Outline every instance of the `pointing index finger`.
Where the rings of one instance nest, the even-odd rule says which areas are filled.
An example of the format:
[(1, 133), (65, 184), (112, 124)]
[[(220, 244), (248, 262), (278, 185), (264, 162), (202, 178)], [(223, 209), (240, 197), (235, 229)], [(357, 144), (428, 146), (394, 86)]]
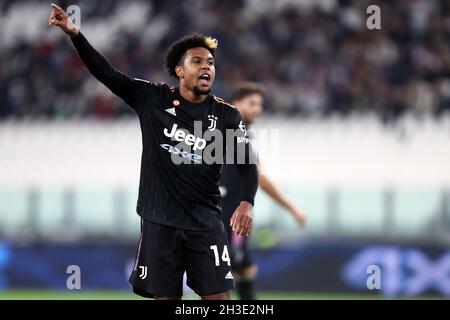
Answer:
[(49, 25), (51, 25), (52, 21), (53, 18), (54, 20), (55, 16), (55, 10), (52, 10), (51, 14), (48, 20)]
[(51, 3), (51, 6), (59, 13), (64, 12), (64, 10), (60, 7), (53, 3)]

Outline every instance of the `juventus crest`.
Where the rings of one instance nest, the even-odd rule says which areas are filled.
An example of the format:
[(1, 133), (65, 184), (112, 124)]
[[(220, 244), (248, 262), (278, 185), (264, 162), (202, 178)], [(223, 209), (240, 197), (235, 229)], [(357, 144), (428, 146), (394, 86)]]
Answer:
[(210, 122), (209, 127), (208, 125), (208, 130), (212, 131), (216, 129), (216, 125), (218, 117), (217, 117), (213, 115), (208, 115), (208, 119)]

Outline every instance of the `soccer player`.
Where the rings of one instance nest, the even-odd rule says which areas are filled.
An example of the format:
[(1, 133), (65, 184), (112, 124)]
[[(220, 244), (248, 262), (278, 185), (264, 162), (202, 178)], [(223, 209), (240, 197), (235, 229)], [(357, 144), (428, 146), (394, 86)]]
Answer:
[[(232, 270), (236, 281), (236, 289), (241, 300), (253, 300), (257, 298), (254, 291), (254, 280), (257, 274), (257, 266), (253, 260), (247, 244), (248, 238), (233, 235), (230, 228), (226, 228), (229, 238)], [(261, 113), (263, 108), (263, 92), (261, 86), (256, 83), (250, 82), (246, 82), (238, 84), (232, 93), (231, 102), (239, 111), (247, 128), (252, 125)], [(240, 199), (245, 189), (243, 182), (240, 178), (239, 171), (236, 165), (232, 164), (224, 164), (221, 179), (221, 187), (223, 198), (222, 217), (225, 222), (231, 217), (235, 209), (239, 205)], [(272, 198), (289, 211), (296, 221), (303, 226), (305, 223), (305, 215), (290, 202), (284, 196), (278, 187), (265, 175), (260, 172), (259, 179), (260, 187)], [(261, 163), (258, 163), (258, 168), (261, 172)]]
[(136, 111), (140, 122), (143, 146), (137, 212), (141, 218), (141, 235), (137, 250), (135, 266), (129, 280), (135, 293), (147, 297), (165, 300), (181, 299), (183, 272), (187, 272), (187, 284), (203, 299), (227, 300), (234, 285), (227, 246), (228, 242), (226, 231), (221, 219), (221, 199), (219, 185), (222, 163), (208, 163), (204, 160), (213, 156), (208, 147), (215, 141), (204, 138), (207, 132), (225, 133), (231, 129), (236, 133), (233, 143), (245, 150), (245, 161), (237, 166), (244, 185), (240, 203), (228, 224), (241, 236), (249, 235), (252, 227), (252, 211), (254, 199), (258, 186), (258, 171), (255, 162), (251, 161), (251, 149), (240, 113), (233, 107), (210, 93), (215, 76), (215, 52), (218, 40), (196, 34), (179, 39), (167, 49), (165, 65), (170, 75), (178, 79), (178, 87), (171, 87), (163, 83), (157, 84), (131, 77), (117, 70), (98, 52), (91, 45), (85, 37), (70, 20), (66, 12), (55, 4), (51, 4), (52, 10), (49, 19), (49, 26), (58, 26), (68, 35), (82, 60), (90, 72), (108, 88)]

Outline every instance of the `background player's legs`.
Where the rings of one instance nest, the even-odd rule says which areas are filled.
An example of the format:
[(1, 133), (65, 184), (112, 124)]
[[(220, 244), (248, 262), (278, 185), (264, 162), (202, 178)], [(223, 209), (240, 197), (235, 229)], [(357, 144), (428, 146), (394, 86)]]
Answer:
[(257, 266), (254, 262), (248, 247), (248, 238), (232, 235), (230, 242), (231, 246), (232, 270), (235, 281), (236, 290), (240, 300), (256, 300), (256, 297), (254, 285), (258, 270)]
[(255, 280), (258, 270), (257, 264), (253, 264), (246, 267), (238, 272), (234, 271), (233, 273), (235, 276), (235, 281), (236, 289), (238, 293), (240, 300), (256, 300), (256, 297), (254, 285)]

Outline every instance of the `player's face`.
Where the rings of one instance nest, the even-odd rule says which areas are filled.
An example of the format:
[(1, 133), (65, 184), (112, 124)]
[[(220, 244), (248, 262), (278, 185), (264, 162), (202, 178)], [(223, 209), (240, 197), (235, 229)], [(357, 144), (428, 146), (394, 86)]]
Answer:
[(263, 104), (263, 97), (257, 93), (252, 94), (248, 95), (234, 103), (240, 112), (243, 119), (248, 125), (252, 124), (259, 116), (262, 112)]
[(211, 53), (205, 48), (199, 47), (201, 48), (194, 48), (187, 50), (182, 67), (179, 71), (180, 81), (184, 81), (184, 85), (191, 90), (197, 95), (208, 94), (210, 91), (215, 78), (215, 72), (214, 59)]

